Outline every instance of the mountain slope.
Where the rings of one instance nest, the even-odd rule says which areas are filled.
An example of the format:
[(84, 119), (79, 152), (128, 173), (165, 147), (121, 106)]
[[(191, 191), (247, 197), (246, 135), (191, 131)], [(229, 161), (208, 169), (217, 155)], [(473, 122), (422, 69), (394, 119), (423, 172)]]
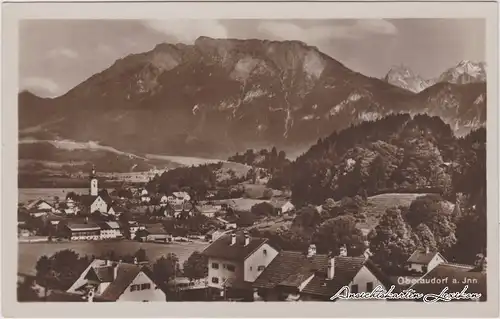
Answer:
[(402, 65), (392, 67), (384, 78), (384, 82), (385, 81), (391, 84), (413, 92), (418, 93), (422, 91), (435, 83), (433, 80), (427, 80), (416, 74), (406, 66)]
[[(425, 98), (377, 79), (367, 77), (353, 71), (316, 49), (298, 41), (283, 42), (256, 40), (216, 39), (201, 37), (193, 45), (175, 44), (161, 44), (148, 52), (131, 55), (117, 61), (109, 68), (91, 77), (61, 97), (41, 101), (19, 96), (20, 136), (41, 139), (70, 139), (78, 141), (96, 141), (128, 152), (194, 156), (225, 156), (251, 148), (266, 148), (272, 145), (287, 151), (310, 145), (320, 137), (363, 121), (376, 119), (395, 112), (421, 112), (440, 113), (431, 96)], [(457, 120), (454, 115), (444, 120), (453, 125)], [(449, 108), (447, 99), (440, 99), (444, 104), (438, 108)], [(473, 123), (476, 117), (469, 114)], [(442, 93), (431, 91), (439, 97)]]

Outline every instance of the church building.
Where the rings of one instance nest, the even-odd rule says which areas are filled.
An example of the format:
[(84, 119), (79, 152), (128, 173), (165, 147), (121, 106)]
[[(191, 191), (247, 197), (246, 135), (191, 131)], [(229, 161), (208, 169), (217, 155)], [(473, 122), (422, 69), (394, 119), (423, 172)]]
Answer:
[(85, 208), (90, 213), (99, 212), (103, 214), (115, 215), (116, 214), (113, 208), (113, 201), (105, 189), (99, 191), (98, 184), (98, 180), (95, 169), (94, 165), (89, 177), (90, 182), (89, 195), (81, 195), (81, 201)]

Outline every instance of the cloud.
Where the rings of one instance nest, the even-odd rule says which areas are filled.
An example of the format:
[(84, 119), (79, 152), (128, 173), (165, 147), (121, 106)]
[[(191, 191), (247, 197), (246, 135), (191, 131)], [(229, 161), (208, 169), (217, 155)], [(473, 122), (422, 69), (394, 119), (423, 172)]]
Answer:
[(280, 40), (289, 40), (293, 39), (302, 41), (311, 44), (316, 45), (332, 39), (361, 39), (374, 34), (394, 35), (397, 34), (397, 29), (391, 22), (381, 19), (364, 19), (357, 20), (353, 23), (349, 24), (344, 23), (340, 24), (303, 27), (297, 25), (291, 22), (280, 22), (276, 21), (268, 22), (263, 22), (258, 26), (258, 30)]
[(56, 82), (49, 78), (41, 77), (27, 77), (21, 81), (21, 90), (28, 90), (40, 96), (45, 97), (53, 97), (58, 96), (61, 92), (61, 88)]
[(55, 59), (60, 58), (74, 59), (78, 58), (79, 54), (75, 51), (71, 49), (64, 47), (60, 47), (62, 48), (57, 48), (53, 49), (48, 52), (48, 57), (51, 58)]
[(145, 26), (156, 31), (175, 38), (181, 42), (189, 44), (193, 43), (199, 36), (205, 36), (215, 38), (228, 38), (228, 32), (226, 28), (218, 20), (152, 20), (144, 22)]

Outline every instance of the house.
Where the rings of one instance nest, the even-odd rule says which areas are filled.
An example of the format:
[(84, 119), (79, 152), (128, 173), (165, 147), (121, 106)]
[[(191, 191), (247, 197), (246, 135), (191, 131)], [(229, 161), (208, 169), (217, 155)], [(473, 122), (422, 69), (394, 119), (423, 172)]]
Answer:
[(205, 236), (205, 240), (211, 242), (215, 241), (216, 240), (228, 232), (228, 231), (220, 229), (214, 229), (207, 232), (207, 234)]
[(227, 218), (231, 220), (230, 221), (218, 217), (217, 220), (221, 223), (223, 228), (226, 230), (230, 230), (235, 229), (237, 228), (237, 224), (236, 222), (237, 218), (231, 219), (232, 218)]
[(487, 288), (485, 266), (479, 269), (475, 269), (474, 267), (465, 265), (444, 262), (435, 266), (420, 278), (415, 284), (410, 287), (418, 293), (439, 295), (447, 287), (447, 293), (460, 293), (467, 285), (466, 293), (475, 294), (480, 294), (478, 296), (480, 301), (486, 301), (487, 297)]
[(69, 294), (79, 295), (86, 299), (90, 302), (97, 298), (101, 300), (116, 302), (127, 301), (137, 301), (141, 302), (156, 301), (166, 301), (166, 295), (164, 287), (154, 281), (149, 267), (141, 264), (134, 263), (114, 262), (107, 260), (95, 259), (91, 263), (82, 273), (79, 277), (66, 292)]
[(167, 216), (171, 216), (176, 218), (180, 218), (190, 216), (194, 216), (194, 208), (192, 204), (188, 202), (184, 202), (182, 203), (169, 203), (166, 207), (162, 208), (164, 211), (163, 215)]
[(406, 266), (408, 270), (420, 273), (425, 273), (431, 271), (433, 268), (442, 263), (447, 262), (445, 258), (438, 252), (432, 252), (428, 249), (418, 249), (408, 258)]
[(30, 203), (25, 207), (31, 216), (35, 217), (39, 217), (47, 215), (49, 213), (53, 213), (56, 211), (55, 207), (54, 207), (44, 200), (37, 200)]
[(390, 280), (368, 259), (364, 257), (348, 257), (346, 248), (337, 256), (331, 256), (324, 254), (316, 254), (316, 246), (311, 244), (307, 253), (292, 251), (281, 251), (275, 259), (267, 266), (254, 283), (253, 287), (257, 289), (256, 299), (268, 301), (327, 301), (343, 287), (349, 285), (351, 292), (368, 292), (380, 285), (387, 289), (391, 286)]
[(141, 193), (141, 202), (145, 203), (149, 203), (151, 201), (151, 197), (149, 195), (148, 191), (145, 189), (143, 189)]
[(285, 214), (290, 212), (294, 210), (296, 208), (295, 207), (288, 199), (274, 198), (270, 200), (270, 204), (277, 210), (278, 214)]
[(100, 233), (101, 239), (111, 239), (122, 238), (123, 236), (120, 225), (119, 226), (118, 222), (112, 221), (107, 221), (109, 222), (105, 222), (99, 223), (99, 225), (101, 230)]
[(220, 212), (222, 210), (222, 206), (220, 205), (213, 205), (205, 204), (203, 205), (197, 205), (195, 208), (197, 211), (206, 217), (211, 218), (215, 217), (216, 213)]
[(101, 236), (101, 229), (98, 224), (92, 223), (78, 223), (68, 222), (63, 229), (63, 236), (61, 237), (66, 237), (72, 240), (100, 240)]
[(253, 289), (252, 284), (262, 272), (272, 261), (278, 254), (278, 251), (270, 245), (267, 238), (261, 238), (251, 237), (246, 233), (224, 235), (216, 240), (205, 249), (203, 253), (208, 259), (208, 286), (226, 298), (253, 298)]
[(173, 240), (172, 235), (167, 233), (162, 224), (152, 224), (150, 225), (146, 225), (145, 230), (145, 231), (147, 235), (141, 239), (144, 241), (155, 241), (168, 242), (172, 242)]
[(135, 239), (137, 231), (142, 230), (146, 229), (145, 228), (144, 226), (135, 221), (128, 221), (128, 225), (130, 234), (130, 239)]

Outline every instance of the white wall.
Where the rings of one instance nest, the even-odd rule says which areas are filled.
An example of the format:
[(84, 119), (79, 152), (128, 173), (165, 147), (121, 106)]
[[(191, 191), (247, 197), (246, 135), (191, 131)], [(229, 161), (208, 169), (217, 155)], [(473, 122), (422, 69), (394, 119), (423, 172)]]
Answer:
[(107, 211), (107, 205), (105, 201), (99, 196), (98, 196), (91, 205), (91, 210), (90, 212), (92, 213), (96, 211), (98, 211), (102, 213), (106, 213)]
[(371, 282), (372, 284), (373, 282), (373, 289), (379, 285), (383, 285), (370, 270), (365, 266), (363, 266), (353, 279), (351, 283), (350, 282), (350, 286), (357, 284), (358, 286), (358, 292), (368, 292), (367, 287), (367, 283)]
[[(223, 259), (215, 258), (210, 257), (208, 267), (208, 283), (209, 287), (217, 288), (222, 290), (223, 288), (224, 279), (229, 279), (231, 278), (237, 280), (242, 280), (244, 277), (244, 273), (243, 263), (240, 263)], [(224, 265), (228, 265), (227, 264), (235, 266), (235, 271), (233, 272), (228, 270)], [(212, 277), (216, 277), (220, 280), (217, 284), (212, 282)], [(218, 269), (211, 268), (213, 263), (218, 263)]]
[(440, 264), (444, 262), (445, 262), (443, 258), (438, 254), (436, 254), (430, 262), (429, 261), (427, 272), (431, 271), (434, 268)]
[[(263, 271), (258, 271), (258, 266), (263, 266), (267, 267), (272, 260), (278, 255), (278, 251), (273, 248), (268, 244), (266, 243), (258, 249), (249, 257), (245, 260), (244, 265), (244, 280), (250, 282), (254, 282), (257, 278)], [(267, 252), (264, 255), (264, 249)]]
[[(145, 301), (166, 301), (166, 297), (164, 292), (160, 288), (156, 289), (156, 285), (144, 272), (140, 272), (130, 285), (124, 291), (117, 301), (136, 301), (140, 302)], [(151, 285), (150, 289), (145, 290), (141, 290), (131, 291), (130, 288), (131, 285), (138, 285), (148, 283)]]

